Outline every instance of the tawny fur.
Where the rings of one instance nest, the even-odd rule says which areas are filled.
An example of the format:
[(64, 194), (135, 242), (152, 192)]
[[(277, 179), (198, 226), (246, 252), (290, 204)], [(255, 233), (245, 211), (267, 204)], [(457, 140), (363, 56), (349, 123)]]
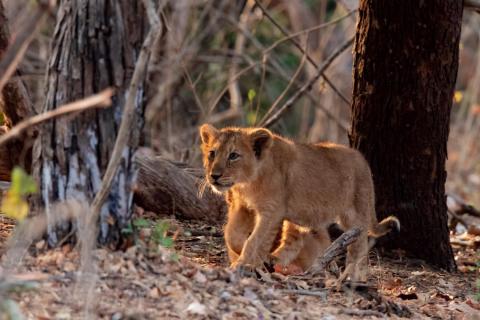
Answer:
[[(378, 223), (374, 211), (374, 188), (370, 169), (366, 161), (358, 151), (343, 146), (327, 143), (311, 145), (296, 143), (262, 128), (227, 128), (219, 130), (209, 125), (203, 125), (200, 129), (206, 176), (207, 180), (214, 190), (225, 193), (229, 206), (228, 219), (225, 229), (225, 238), (232, 268), (241, 265), (260, 266), (272, 255), (282, 264), (296, 263), (306, 271), (330, 243), (327, 228), (331, 223), (337, 222), (345, 229), (360, 227), (362, 232), (358, 240), (348, 248), (346, 268), (340, 279), (350, 276), (354, 280), (366, 281), (367, 272), (368, 234), (377, 237), (386, 233), (393, 227), (399, 227), (398, 219), (392, 216)], [(274, 243), (281, 233), (280, 245)]]

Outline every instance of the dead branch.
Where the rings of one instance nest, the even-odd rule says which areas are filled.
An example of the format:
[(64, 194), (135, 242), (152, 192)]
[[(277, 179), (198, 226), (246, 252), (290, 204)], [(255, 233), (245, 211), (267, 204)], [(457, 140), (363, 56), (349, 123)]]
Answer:
[(214, 222), (222, 221), (226, 211), (226, 204), (222, 197), (213, 193), (209, 190), (205, 190), (202, 195), (203, 170), (194, 171), (180, 164), (175, 163), (164, 158), (158, 157), (139, 149), (135, 157), (135, 161), (139, 169), (137, 183), (135, 187), (135, 202), (140, 206), (146, 210), (161, 213), (174, 214), (186, 219), (199, 219)]
[(281, 293), (290, 294), (303, 295), (310, 296), (319, 297), (323, 299), (326, 299), (328, 294), (328, 290), (317, 290), (315, 291), (303, 289), (286, 289), (281, 291), (283, 292)]
[(267, 119), (261, 123), (261, 126), (268, 127), (272, 126), (276, 122), (280, 119), (280, 118), (288, 109), (292, 107), (295, 102), (306, 92), (310, 90), (315, 82), (320, 78), (322, 74), (340, 54), (346, 50), (353, 42), (354, 38), (353, 37), (345, 42), (326, 59), (318, 69), (317, 74), (308, 82), (297, 91), (293, 96), (288, 99), (285, 103), (277, 112)]
[[(230, 108), (226, 110), (216, 114), (210, 115), (218, 104), (227, 90), (229, 89), (230, 85), (230, 81), (235, 81), (241, 76), (248, 71), (258, 66), (258, 63), (254, 63), (241, 70), (236, 74), (233, 77), (229, 78), (229, 82), (227, 84), (220, 92), (217, 96), (207, 112), (207, 116), (208, 122), (214, 124), (222, 121), (240, 116), (239, 110), (237, 110)], [(197, 130), (197, 128), (194, 129)]]
[(0, 64), (0, 92), (1, 92), (17, 68), (18, 65), (22, 59), (30, 43), (33, 39), (40, 25), (43, 21), (44, 16), (54, 8), (54, 1), (48, 1), (46, 2), (38, 1), (38, 5), (36, 10), (29, 19), (23, 30), (20, 31), (14, 43), (9, 46)]
[[(240, 115), (241, 115), (241, 108), (243, 104), (240, 90), (236, 75), (238, 72), (238, 61), (234, 59), (229, 69), (228, 76), (228, 80), (229, 86), (228, 90), (230, 97), (230, 108)], [(252, 15), (251, 11), (255, 4), (252, 0), (248, 0), (240, 16), (239, 21), (239, 27), (247, 29), (252, 19)], [(234, 54), (238, 56), (242, 55), (244, 50), (246, 39), (245, 34), (239, 32), (235, 40), (234, 49)]]
[(453, 211), (449, 209), (447, 209), (447, 212), (450, 216), (449, 229), (451, 230), (455, 230), (457, 223), (461, 223), (463, 225), (468, 229), (470, 226), (461, 216), (457, 214)]
[(111, 101), (110, 99), (113, 94), (113, 89), (107, 89), (99, 93), (86, 98), (65, 105), (58, 108), (38, 115), (24, 120), (19, 123), (6, 133), (0, 136), (0, 145), (16, 137), (29, 128), (56, 117), (85, 110), (96, 107), (106, 107), (111, 105)]
[(272, 113), (273, 113), (277, 106), (284, 97), (289, 90), (290, 88), (297, 79), (300, 74), (305, 62), (306, 55), (306, 51), (303, 52), (305, 52), (302, 57), (302, 59), (294, 74), (283, 91), (275, 100), (271, 107), (269, 108), (260, 122), (262, 123), (268, 119)]
[[(287, 38), (289, 40), (303, 53), (306, 54), (304, 50), (300, 44), (294, 39), (294, 36), (292, 36), (273, 18), (262, 4), (257, 0), (255, 0), (256, 5), (271, 22), (274, 26), (278, 28)], [(350, 102), (348, 98), (343, 95), (339, 90), (324, 73), (323, 71), (319, 74), (332, 89), (346, 104), (350, 106)], [(351, 14), (357, 10), (353, 10), (347, 14), (347, 15), (336, 20), (332, 21), (330, 25), (338, 22), (351, 15)], [(313, 59), (307, 54), (307, 59), (315, 68), (319, 68)]]
[(345, 314), (350, 316), (361, 317), (369, 317), (373, 316), (376, 317), (385, 318), (388, 316), (387, 315), (375, 310), (366, 310), (356, 309), (342, 308), (340, 312), (340, 313)]
[(319, 260), (318, 263), (312, 271), (311, 274), (314, 275), (322, 274), (325, 270), (329, 263), (333, 261), (336, 257), (342, 254), (346, 251), (348, 245), (352, 243), (357, 240), (361, 232), (361, 228), (354, 228), (345, 232), (338, 238), (328, 247), (323, 255)]
[(480, 0), (465, 0), (464, 3), (464, 8), (472, 10), (480, 14)]
[[(261, 50), (265, 61), (266, 54), (273, 49), (275, 44), (267, 48), (266, 48), (247, 30), (238, 26), (237, 22), (227, 17), (225, 19), (245, 35), (254, 46), (259, 50)], [(331, 111), (320, 104), (318, 106), (327, 117), (332, 120), (341, 128), (346, 132), (348, 132), (348, 124), (337, 116)], [(291, 80), (291, 76), (286, 73), (279, 62), (272, 56), (269, 59), (270, 64), (280, 77), (288, 82)], [(236, 117), (237, 113), (232, 113), (231, 110), (227, 110), (220, 113), (218, 118), (212, 119), (218, 115), (214, 115), (207, 120), (209, 123), (213, 123)], [(290, 35), (290, 37), (295, 37), (326, 26), (326, 23), (312, 28), (307, 29), (295, 34)], [(224, 90), (222, 90), (215, 102), (209, 110), (211, 112), (223, 96), (228, 87)], [(306, 96), (315, 103), (318, 99), (314, 97), (311, 92), (306, 92)], [(300, 89), (300, 86), (295, 80), (294, 84), (296, 89)], [(248, 61), (250, 64), (249, 68), (259, 64)], [(345, 16), (338, 19), (340, 20), (347, 16)], [(266, 65), (263, 61), (261, 65)], [(331, 23), (335, 22), (337, 20), (333, 20)], [(236, 75), (240, 76), (240, 73)], [(278, 40), (282, 41), (283, 39)]]
[(472, 205), (467, 203), (461, 198), (457, 195), (450, 193), (447, 194), (448, 200), (454, 201), (453, 202), (450, 206), (449, 204), (450, 209), (454, 214), (459, 215), (468, 214), (472, 216), (479, 217), (480, 219), (480, 210), (476, 208)]

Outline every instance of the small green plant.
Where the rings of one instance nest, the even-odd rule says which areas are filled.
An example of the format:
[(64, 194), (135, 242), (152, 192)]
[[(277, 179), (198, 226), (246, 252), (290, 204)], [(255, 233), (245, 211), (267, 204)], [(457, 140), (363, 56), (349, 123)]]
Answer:
[(37, 187), (33, 178), (29, 175), (20, 167), (15, 167), (12, 172), (11, 177), (11, 183), (10, 187), (2, 201), (0, 211), (8, 217), (21, 221), (25, 219), (29, 211), (29, 205), (26, 198), (29, 195), (37, 192)]
[[(7, 297), (9, 294), (18, 293), (24, 291), (30, 290), (34, 290), (38, 288), (38, 283), (31, 281), (4, 281), (0, 280), (0, 319), (8, 319), (17, 320), (26, 319), (23, 315), (17, 302)], [(6, 315), (6, 317), (2, 317), (2, 315)]]
[(154, 225), (152, 235), (152, 239), (155, 243), (160, 245), (166, 248), (171, 248), (173, 245), (173, 239), (167, 235), (167, 234), (169, 227), (168, 223), (164, 221), (159, 221)]
[(138, 218), (126, 225), (122, 230), (123, 235), (133, 235), (137, 244), (139, 243), (138, 234), (141, 229), (151, 229), (150, 235), (148, 239), (144, 239), (146, 242), (151, 241), (156, 245), (160, 245), (166, 248), (173, 248), (173, 238), (168, 235), (169, 226), (168, 222), (162, 220), (155, 222), (142, 218)]

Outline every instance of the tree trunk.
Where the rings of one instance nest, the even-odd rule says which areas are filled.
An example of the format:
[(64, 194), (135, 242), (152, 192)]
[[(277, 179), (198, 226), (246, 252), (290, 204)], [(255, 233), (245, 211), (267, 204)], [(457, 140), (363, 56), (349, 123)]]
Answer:
[[(20, 79), (10, 79), (3, 89), (0, 95), (0, 106), (1, 110), (5, 115), (10, 123), (9, 125), (14, 125), (22, 120), (31, 116), (33, 112), (33, 108), (25, 87), (23, 83)], [(0, 180), (10, 180), (10, 173), (14, 165), (19, 165), (23, 167), (28, 171), (30, 170), (31, 160), (31, 151), (30, 142), (26, 141), (24, 136), (0, 147)], [(10, 43), (10, 33), (3, 3), (0, 0), (0, 59), (2, 59)], [(0, 135), (6, 131), (7, 127), (0, 123)]]
[(360, 4), (355, 47), (354, 72), (354, 98), (352, 104), (352, 126), (349, 143), (364, 154), (372, 169), (376, 192), (376, 211), (379, 219), (392, 214), (400, 219), (403, 228), (399, 235), (387, 237), (382, 243), (386, 247), (403, 249), (410, 255), (418, 257), (447, 270), (455, 270), (455, 263), (449, 241), (447, 222), (445, 187), (446, 174), (445, 167), (450, 112), (458, 65), (458, 55), (463, 5), (461, 0), (390, 1), (370, 0), (361, 0)]
[[(33, 154), (33, 170), (40, 187), (40, 204), (46, 208), (47, 219), (51, 219), (48, 209), (54, 202), (75, 199), (90, 203), (99, 188), (112, 151), (121, 119), (125, 96), (144, 36), (146, 19), (141, 1), (119, 0), (62, 0), (58, 11), (51, 56), (48, 66), (47, 83), (47, 93), (44, 111), (54, 109), (64, 103), (85, 97), (108, 87), (114, 87), (117, 93), (113, 100), (113, 105), (110, 109), (89, 111), (78, 115), (73, 119), (58, 119), (46, 124), (35, 144)], [(140, 133), (143, 127), (143, 87), (137, 94), (138, 98), (136, 108), (140, 117), (132, 131), (132, 138), (128, 147), (124, 150), (122, 163), (119, 168), (109, 198), (102, 208), (100, 235), (102, 241), (115, 241), (123, 224), (128, 220), (131, 211), (132, 195), (130, 184), (133, 176), (133, 155), (140, 142)], [(55, 245), (61, 238), (66, 230), (49, 228), (49, 245)]]

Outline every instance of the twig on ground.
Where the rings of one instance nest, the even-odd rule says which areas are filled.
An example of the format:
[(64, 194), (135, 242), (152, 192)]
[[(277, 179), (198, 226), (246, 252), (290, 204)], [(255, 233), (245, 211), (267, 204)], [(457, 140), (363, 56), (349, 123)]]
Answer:
[(386, 318), (386, 315), (378, 311), (372, 310), (365, 310), (353, 309), (343, 308), (339, 310), (341, 313), (346, 314), (352, 316), (364, 317), (371, 316), (383, 318)]
[[(269, 13), (263, 5), (257, 0), (255, 0), (256, 5), (271, 22), (274, 26), (278, 28), (300, 51), (305, 54), (304, 50), (300, 44), (294, 39), (295, 35), (290, 35)], [(346, 104), (350, 106), (350, 102), (348, 98), (343, 95), (340, 91), (322, 71), (320, 74), (326, 82), (332, 89)], [(337, 23), (345, 18), (349, 16), (357, 10), (352, 10), (346, 15), (340, 18), (330, 22), (326, 25), (331, 25)], [(312, 58), (307, 54), (307, 59), (314, 67), (318, 69), (318, 66)], [(319, 29), (321, 27), (316, 27)]]
[(99, 108), (107, 107), (111, 105), (111, 96), (114, 94), (113, 89), (107, 89), (99, 93), (86, 98), (62, 106), (58, 108), (32, 117), (24, 120), (17, 124), (6, 133), (0, 136), (0, 145), (1, 145), (21, 134), (22, 132), (31, 127), (56, 117), (72, 113), (78, 112), (97, 107)]
[(354, 38), (353, 37), (345, 42), (326, 59), (318, 69), (317, 74), (308, 82), (296, 92), (293, 96), (289, 98), (281, 108), (274, 114), (270, 117), (264, 121), (262, 121), (261, 126), (268, 127), (272, 126), (276, 122), (280, 119), (280, 118), (288, 109), (292, 107), (295, 102), (306, 92), (310, 90), (315, 82), (320, 78), (322, 74), (340, 54), (346, 50), (353, 42)]
[(322, 299), (326, 299), (327, 297), (328, 289), (324, 290), (314, 290), (316, 291), (301, 289), (284, 289), (286, 290), (282, 290), (282, 293), (290, 294), (305, 295), (310, 296), (321, 297)]
[(45, 2), (38, 0), (38, 5), (36, 10), (30, 17), (23, 30), (21, 30), (16, 38), (15, 42), (11, 44), (5, 53), (3, 58), (0, 63), (0, 92), (1, 92), (17, 68), (18, 65), (22, 59), (30, 43), (33, 39), (39, 26), (43, 21), (44, 15), (53, 9), (54, 1), (49, 0)]

